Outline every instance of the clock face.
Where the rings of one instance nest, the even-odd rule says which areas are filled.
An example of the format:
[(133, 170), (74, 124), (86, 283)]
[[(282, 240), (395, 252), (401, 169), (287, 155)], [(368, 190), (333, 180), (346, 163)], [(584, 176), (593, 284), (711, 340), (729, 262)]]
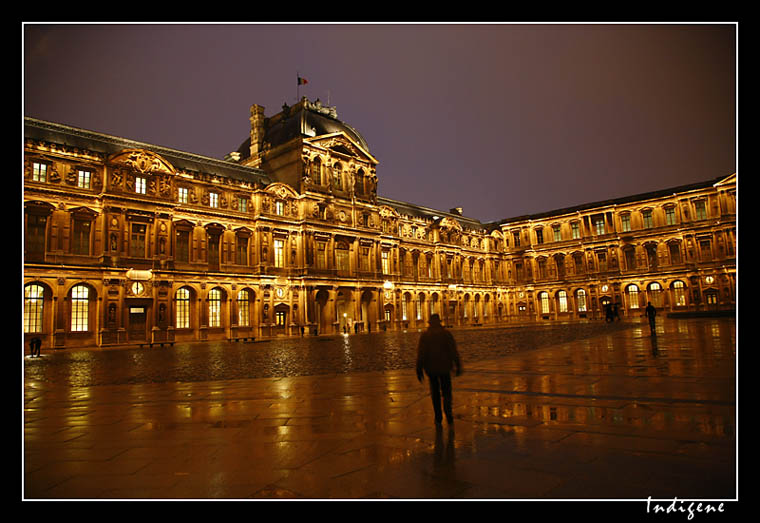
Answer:
[(276, 294), (278, 298), (282, 298), (284, 295), (284, 289), (280, 288), (277, 288), (276, 290)]
[(142, 293), (144, 289), (144, 285), (142, 283), (138, 282), (134, 282), (131, 287), (133, 295), (138, 295)]

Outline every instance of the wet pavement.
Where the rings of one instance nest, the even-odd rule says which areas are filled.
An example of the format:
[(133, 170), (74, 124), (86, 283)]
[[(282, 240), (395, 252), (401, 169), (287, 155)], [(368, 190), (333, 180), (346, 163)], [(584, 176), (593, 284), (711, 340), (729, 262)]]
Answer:
[(641, 319), (612, 324), (594, 322), (544, 326), (455, 330), (466, 372), (454, 380), (454, 427), (435, 428), (426, 384), (418, 383), (413, 368), (418, 332), (265, 340), (252, 343), (202, 343), (140, 349), (43, 351), (41, 359), (24, 358), (24, 499), (637, 499), (736, 499), (736, 332), (734, 319), (664, 319), (653, 338)]

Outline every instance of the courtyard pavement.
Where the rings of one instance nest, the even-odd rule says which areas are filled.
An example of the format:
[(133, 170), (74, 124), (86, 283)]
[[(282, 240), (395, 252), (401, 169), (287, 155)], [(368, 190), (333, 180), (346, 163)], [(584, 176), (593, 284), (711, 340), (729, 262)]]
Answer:
[(91, 499), (456, 499), (515, 499), (734, 500), (738, 498), (736, 438), (736, 332), (734, 319), (659, 319), (655, 337), (640, 319), (607, 333), (490, 359), (463, 361), (465, 372), (453, 380), (455, 425), (434, 426), (427, 384), (418, 382), (413, 368), (305, 376), (84, 386), (74, 386), (24, 379), (22, 500)]

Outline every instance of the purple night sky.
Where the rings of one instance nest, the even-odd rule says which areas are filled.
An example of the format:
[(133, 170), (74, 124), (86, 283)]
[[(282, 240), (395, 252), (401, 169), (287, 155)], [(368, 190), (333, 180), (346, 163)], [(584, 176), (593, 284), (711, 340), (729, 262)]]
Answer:
[(371, 153), (378, 159), (379, 195), (442, 210), (462, 206), (466, 215), (486, 222), (709, 180), (736, 172), (736, 24), (549, 24), (318, 24), (314, 25), (104, 24), (27, 24), (23, 26), (23, 115), (216, 158), (237, 149), (249, 134), (249, 107), (255, 103), (265, 106), (268, 117), (297, 99), (296, 73), (309, 80), (299, 94), (337, 107), (338, 117), (359, 131), (369, 143)]

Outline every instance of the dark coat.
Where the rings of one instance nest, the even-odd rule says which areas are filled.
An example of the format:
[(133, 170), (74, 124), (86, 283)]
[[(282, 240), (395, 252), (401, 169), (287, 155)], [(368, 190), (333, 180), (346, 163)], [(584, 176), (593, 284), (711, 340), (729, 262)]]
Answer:
[(416, 368), (417, 372), (417, 376), (421, 379), (423, 369), (428, 376), (433, 375), (445, 375), (450, 373), (455, 366), (457, 375), (461, 374), (461, 363), (455, 340), (449, 331), (441, 326), (435, 325), (431, 325), (421, 336), (419, 342)]

